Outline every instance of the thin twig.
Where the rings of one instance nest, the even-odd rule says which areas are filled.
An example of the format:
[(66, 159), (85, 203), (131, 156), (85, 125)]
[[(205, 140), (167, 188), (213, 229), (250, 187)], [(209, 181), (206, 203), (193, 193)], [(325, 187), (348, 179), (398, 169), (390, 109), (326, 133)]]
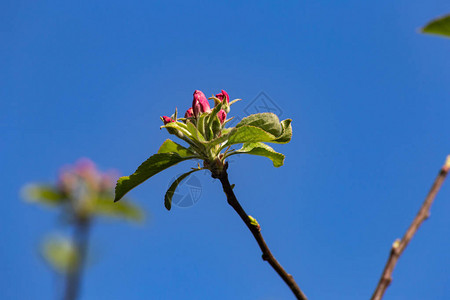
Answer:
[(262, 255), (263, 260), (267, 261), (289, 287), (295, 295), (297, 299), (303, 300), (307, 300), (307, 298), (300, 289), (292, 276), (286, 272), (280, 264), (275, 258), (269, 249), (266, 243), (261, 234), (259, 225), (254, 223), (252, 225), (252, 220), (246, 213), (238, 201), (235, 195), (228, 179), (228, 175), (225, 168), (219, 176), (215, 177), (221, 181), (223, 189), (227, 197), (227, 200), (230, 206), (231, 205), (241, 218), (247, 226), (253, 235), (257, 242), (263, 254)]
[(78, 219), (75, 226), (74, 239), (75, 247), (77, 256), (75, 257), (77, 258), (74, 270), (71, 270), (67, 275), (66, 288), (64, 298), (64, 300), (76, 300), (79, 296), (81, 283), (82, 273), (83, 272), (88, 245), (88, 238), (90, 226), (89, 220), (82, 218), (84, 219)]
[(430, 214), (430, 208), (448, 173), (450, 168), (450, 155), (449, 155), (444, 165), (441, 169), (432, 186), (423, 204), (415, 218), (406, 232), (402, 239), (398, 239), (393, 243), (388, 260), (378, 284), (372, 296), (371, 300), (381, 300), (387, 288), (390, 284), (392, 280), (392, 274), (398, 260), (401, 255), (413, 237), (424, 220), (428, 218)]

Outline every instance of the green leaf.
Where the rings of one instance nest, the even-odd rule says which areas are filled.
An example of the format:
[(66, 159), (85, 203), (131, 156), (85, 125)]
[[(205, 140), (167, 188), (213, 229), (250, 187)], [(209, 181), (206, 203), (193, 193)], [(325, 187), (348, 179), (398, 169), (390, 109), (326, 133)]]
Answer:
[(268, 132), (260, 128), (252, 126), (246, 125), (242, 125), (244, 126), (231, 128), (229, 132), (225, 134), (224, 133), (219, 137), (205, 144), (211, 148), (219, 144), (224, 143), (221, 147), (221, 149), (234, 144), (244, 143), (259, 142), (277, 142), (276, 140), (277, 138)]
[(268, 132), (277, 137), (282, 133), (282, 127), (280, 123), (279, 119), (275, 114), (271, 113), (257, 113), (259, 114), (254, 114), (244, 118), (236, 125), (237, 128), (246, 125), (248, 125), (260, 128), (267, 132)]
[(450, 15), (447, 15), (440, 18), (435, 19), (430, 22), (424, 27), (421, 29), (422, 33), (431, 34), (441, 35), (443, 36), (450, 37)]
[(270, 142), (276, 139), (275, 136), (260, 128), (247, 125), (243, 125), (245, 126), (237, 127), (229, 133), (227, 139), (226, 146), (242, 143), (259, 142)]
[(178, 113), (177, 109), (175, 106), (175, 111), (173, 116), (172, 119), (176, 121), (177, 121)]
[(202, 134), (192, 122), (188, 121), (187, 121), (186, 125), (188, 130), (192, 136), (196, 141), (205, 141), (205, 139), (203, 135)]
[(57, 271), (61, 273), (66, 274), (72, 272), (76, 269), (78, 265), (79, 257), (77, 250), (73, 242), (69, 238), (58, 236), (50, 238), (44, 242), (41, 249), (41, 253), (43, 257), (49, 265)]
[(211, 111), (208, 115), (209, 120), (208, 121), (211, 126), (211, 120), (212, 122), (211, 117), (212, 117), (216, 116), (219, 111), (223, 108), (224, 104), (224, 103), (220, 101), (217, 105), (214, 106)]
[(160, 148), (159, 147), (158, 153), (169, 153), (173, 152), (178, 154), (182, 157), (186, 157), (193, 156), (196, 154), (189, 149), (169, 139), (168, 139), (163, 142), (163, 143)]
[(207, 113), (203, 113), (198, 117), (197, 124), (197, 129), (199, 130), (203, 137), (207, 136), (206, 135), (206, 129), (205, 131), (207, 117), (208, 115)]
[(122, 201), (118, 203), (114, 203), (112, 197), (98, 197), (93, 210), (93, 214), (124, 219), (126, 220), (139, 222), (143, 221), (144, 217), (143, 211), (138, 207), (128, 201)]
[(34, 202), (51, 206), (55, 206), (60, 204), (64, 202), (66, 198), (63, 193), (53, 186), (41, 184), (30, 184), (23, 187), (22, 194), (25, 199), (30, 202)]
[(218, 131), (218, 127), (221, 127), (221, 124), (219, 120), (217, 115), (219, 111), (223, 108), (225, 104), (223, 102), (219, 101), (219, 102), (211, 111), (207, 116), (205, 123), (205, 132), (206, 130), (205, 136), (208, 141), (214, 139), (219, 130)]
[(132, 189), (145, 181), (154, 175), (164, 170), (185, 160), (196, 158), (196, 156), (190, 156), (182, 157), (177, 153), (172, 152), (168, 153), (162, 153), (154, 154), (138, 167), (136, 171), (132, 175), (128, 176), (121, 177), (117, 182), (115, 190), (115, 197), (114, 202), (118, 201), (128, 192)]
[(174, 181), (166, 192), (164, 199), (164, 204), (167, 210), (170, 210), (171, 208), (172, 199), (176, 189), (180, 182), (190, 175), (190, 174), (203, 169), (199, 168), (201, 169), (195, 169), (186, 173), (185, 173), (180, 176)]
[(221, 135), (226, 135), (230, 133), (233, 129), (236, 129), (233, 127), (229, 128), (223, 128), (221, 132), (223, 134)]
[(179, 122), (172, 122), (160, 127), (162, 128), (166, 128), (170, 134), (173, 134), (180, 138), (186, 142), (190, 145), (192, 149), (195, 149), (195, 152), (199, 153), (203, 153), (204, 146), (201, 144), (205, 142), (199, 142), (190, 132), (186, 124)]
[(277, 137), (277, 139), (272, 142), (276, 143), (280, 143), (282, 144), (290, 142), (290, 141), (292, 138), (292, 128), (291, 124), (292, 120), (290, 119), (286, 119), (281, 122), (281, 125), (283, 129), (281, 135)]
[(186, 124), (185, 124), (181, 122), (171, 122), (159, 127), (162, 128), (166, 128), (170, 134), (173, 134), (179, 136), (177, 132), (181, 133), (190, 138), (193, 138), (192, 134), (189, 131)]
[(232, 155), (239, 154), (246, 154), (262, 156), (269, 158), (273, 163), (274, 167), (279, 167), (283, 165), (285, 157), (284, 155), (275, 151), (274, 149), (267, 145), (263, 143), (247, 143), (242, 145), (244, 146), (240, 149), (230, 153), (227, 157)]
[(215, 116), (214, 117), (211, 125), (211, 129), (213, 134), (214, 139), (220, 133), (222, 126), (222, 125), (217, 115)]

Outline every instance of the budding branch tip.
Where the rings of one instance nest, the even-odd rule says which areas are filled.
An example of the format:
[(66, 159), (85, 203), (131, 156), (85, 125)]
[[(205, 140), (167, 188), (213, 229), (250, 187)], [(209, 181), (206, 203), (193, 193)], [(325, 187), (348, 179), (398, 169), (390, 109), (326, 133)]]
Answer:
[(450, 170), (450, 155), (448, 155), (446, 159), (446, 161), (443, 167), (443, 170), (447, 172)]
[(393, 249), (397, 249), (400, 245), (401, 240), (400, 239), (396, 239), (393, 244), (392, 247)]

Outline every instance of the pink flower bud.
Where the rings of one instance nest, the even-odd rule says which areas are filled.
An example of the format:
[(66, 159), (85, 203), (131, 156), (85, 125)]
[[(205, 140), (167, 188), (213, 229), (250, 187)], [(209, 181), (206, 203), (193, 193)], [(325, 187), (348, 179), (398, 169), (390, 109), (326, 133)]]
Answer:
[(186, 111), (185, 116), (185, 118), (188, 118), (193, 117), (193, 110), (194, 109), (190, 108)]
[(97, 172), (95, 163), (89, 159), (87, 158), (80, 158), (76, 163), (74, 168), (75, 172), (76, 172), (81, 175), (86, 174), (95, 173)]
[(94, 163), (90, 160), (86, 158), (81, 158), (73, 165), (64, 167), (61, 172), (59, 176), (59, 180), (58, 184), (62, 191), (69, 194), (75, 191), (80, 184), (80, 180), (89, 186), (92, 190), (97, 191), (99, 190), (100, 182), (102, 174), (99, 171)]
[(221, 123), (222, 124), (223, 124), (225, 120), (227, 115), (224, 110), (220, 110), (217, 114), (218, 117)]
[(195, 116), (196, 117), (202, 113), (205, 112), (210, 112), (210, 106), (208, 101), (205, 95), (201, 91), (197, 90), (196, 89), (193, 95), (194, 96), (192, 106), (193, 112)]
[(174, 120), (169, 117), (165, 116), (161, 117), (163, 118), (164, 125), (169, 124), (167, 123), (175, 122)]
[(221, 93), (217, 94), (216, 93), (216, 98), (220, 99), (223, 103), (224, 99), (226, 99), (226, 102), (229, 103), (229, 96), (227, 92), (223, 90), (221, 90)]

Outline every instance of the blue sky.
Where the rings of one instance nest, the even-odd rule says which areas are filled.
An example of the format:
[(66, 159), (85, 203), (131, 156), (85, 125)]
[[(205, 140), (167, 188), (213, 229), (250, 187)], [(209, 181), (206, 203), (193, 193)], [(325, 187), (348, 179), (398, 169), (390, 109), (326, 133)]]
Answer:
[[(275, 170), (269, 160), (258, 157), (239, 157), (230, 164), (229, 177), (244, 208), (261, 223), (263, 235), (278, 260), (295, 278), (310, 299), (368, 299), (378, 281), (392, 242), (403, 234), (419, 208), (450, 148), (448, 113), (450, 109), (450, 40), (416, 33), (429, 20), (450, 11), (449, 2), (443, 1), (283, 1), (210, 2), (202, 1), (138, 1), (118, 2), (4, 1), (0, 4), (1, 106), (0, 112), (1, 176), (4, 206), (0, 214), (0, 288), (2, 299), (55, 299), (55, 276), (38, 257), (36, 250), (41, 238), (58, 226), (56, 212), (25, 204), (19, 197), (20, 186), (32, 181), (53, 181), (60, 167), (81, 157), (91, 157), (102, 169), (115, 168), (126, 176), (155, 151), (169, 135), (159, 129), (161, 115), (171, 114), (176, 106), (182, 112), (190, 106), (194, 89), (201, 89), (208, 95), (224, 90), (243, 101), (233, 106), (232, 115), (243, 116), (245, 108), (263, 90), (281, 109), (283, 118), (292, 118), (294, 134), (291, 144), (274, 146), (287, 156), (284, 166)], [(261, 257), (257, 245), (232, 209), (228, 206), (219, 184), (205, 174), (197, 174), (203, 193), (196, 206), (165, 211), (162, 195), (173, 177), (193, 165), (185, 163), (159, 174), (129, 194), (148, 212), (148, 221), (141, 226), (99, 220), (92, 233), (92, 250), (97, 258), (85, 275), (81, 299), (291, 299), (290, 291)], [(438, 196), (431, 215), (399, 261), (385, 299), (450, 299), (450, 186), (447, 182)]]

